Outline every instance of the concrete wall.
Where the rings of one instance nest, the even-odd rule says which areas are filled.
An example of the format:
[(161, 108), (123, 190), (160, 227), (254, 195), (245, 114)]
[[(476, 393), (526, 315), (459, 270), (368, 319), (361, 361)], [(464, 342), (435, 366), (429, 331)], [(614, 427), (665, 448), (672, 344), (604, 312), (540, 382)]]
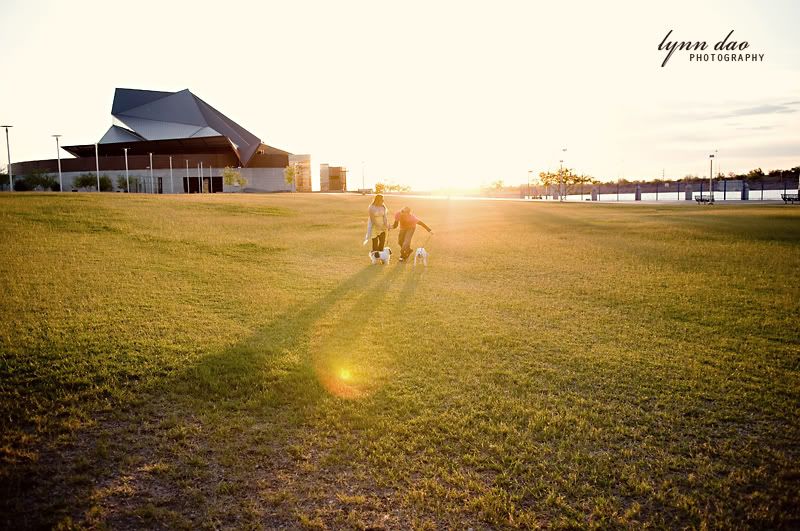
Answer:
[(329, 191), (329, 164), (320, 164), (320, 191), (325, 192)]
[[(291, 191), (291, 186), (285, 182), (284, 172), (283, 168), (239, 168), (241, 175), (249, 182), (245, 188), (245, 192), (268, 192)], [(230, 187), (224, 184), (224, 192), (240, 191), (238, 187)]]
[[(291, 191), (291, 186), (285, 183), (283, 168), (239, 168), (240, 173), (249, 181), (244, 192), (268, 192)], [(157, 187), (158, 177), (162, 177), (162, 189), (165, 194), (173, 193), (171, 186), (169, 170), (154, 169), (152, 175)], [(173, 177), (174, 193), (179, 194), (184, 193), (184, 179), (187, 175), (185, 168), (173, 168)], [(146, 190), (149, 194), (152, 190), (149, 170), (137, 170), (128, 172), (130, 177), (139, 177), (142, 184), (146, 186)], [(73, 182), (82, 172), (62, 172), (63, 190), (68, 193), (74, 189)], [(100, 176), (104, 175), (110, 178), (114, 187), (114, 191), (123, 190), (117, 187), (117, 180), (118, 176), (126, 177), (124, 169), (120, 171), (101, 171)], [(221, 177), (223, 168), (203, 168), (203, 177), (208, 178), (209, 174), (213, 177)], [(189, 167), (189, 178), (198, 179), (198, 168)], [(240, 192), (239, 187), (223, 185), (223, 192)], [(49, 174), (58, 181), (58, 172)], [(137, 191), (132, 185), (132, 192)], [(15, 179), (22, 176), (14, 175)], [(96, 172), (89, 172), (94, 176)]]

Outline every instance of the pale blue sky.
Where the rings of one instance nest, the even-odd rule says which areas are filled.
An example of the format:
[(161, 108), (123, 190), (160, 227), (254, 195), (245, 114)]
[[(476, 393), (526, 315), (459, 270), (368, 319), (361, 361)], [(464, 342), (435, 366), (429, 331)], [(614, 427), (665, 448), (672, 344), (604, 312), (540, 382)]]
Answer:
[[(657, 177), (663, 169), (668, 177), (707, 172), (707, 154), (717, 148), (722, 171), (743, 171), (758, 166), (767, 169), (800, 165), (800, 50), (797, 40), (800, 1), (631, 2), (380, 2), (189, 2), (140, 0), (137, 4), (78, 0), (70, 2), (5, 0), (0, 6), (0, 73), (0, 123), (12, 123), (12, 160), (55, 158), (54, 133), (62, 134), (65, 145), (96, 142), (111, 123), (110, 109), (115, 87), (167, 90), (189, 89), (271, 145), (297, 153), (310, 153), (314, 161), (348, 165), (351, 185), (360, 185), (362, 160), (368, 186), (378, 178), (425, 188), (493, 181), (525, 182), (528, 170), (555, 168), (565, 145), (567, 166), (603, 179)], [(671, 28), (673, 40), (708, 40), (710, 47), (733, 29), (734, 38), (750, 42), (749, 53), (765, 53), (764, 63), (692, 63), (679, 51), (663, 69), (658, 45)], [(2, 148), (0, 166), (7, 161)]]

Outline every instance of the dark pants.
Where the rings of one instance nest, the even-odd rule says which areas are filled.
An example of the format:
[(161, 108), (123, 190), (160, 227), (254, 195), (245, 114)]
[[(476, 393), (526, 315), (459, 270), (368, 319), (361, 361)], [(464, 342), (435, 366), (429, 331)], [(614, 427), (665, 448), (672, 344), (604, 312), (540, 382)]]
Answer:
[(385, 246), (386, 238), (386, 232), (384, 231), (377, 236), (372, 239), (372, 251), (383, 251)]
[(415, 231), (415, 227), (408, 229), (400, 229), (398, 236), (398, 243), (401, 247), (401, 258), (405, 259), (412, 253), (411, 246), (413, 235)]

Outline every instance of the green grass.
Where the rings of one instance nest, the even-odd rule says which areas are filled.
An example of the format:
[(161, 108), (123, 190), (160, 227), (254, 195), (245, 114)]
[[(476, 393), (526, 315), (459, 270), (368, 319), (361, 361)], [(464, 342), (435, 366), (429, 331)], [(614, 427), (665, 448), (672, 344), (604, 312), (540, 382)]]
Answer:
[(433, 228), (430, 267), (370, 266), (362, 245), (367, 197), (314, 195), (153, 197), (116, 194), (2, 194), (0, 208), (0, 527), (338, 528), (657, 527), (790, 528), (800, 526), (800, 282), (800, 209), (780, 206), (676, 206), (478, 202), (388, 198), (392, 211), (408, 204)]

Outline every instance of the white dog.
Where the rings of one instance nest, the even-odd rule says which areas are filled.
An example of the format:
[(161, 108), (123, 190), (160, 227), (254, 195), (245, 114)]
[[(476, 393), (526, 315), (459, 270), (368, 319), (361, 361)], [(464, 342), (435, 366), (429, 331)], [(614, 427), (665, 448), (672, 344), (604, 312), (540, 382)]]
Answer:
[(422, 261), (425, 266), (427, 266), (428, 257), (429, 253), (422, 247), (416, 249), (414, 260), (414, 265), (416, 266), (418, 259)]
[(369, 256), (373, 265), (378, 263), (385, 264), (389, 264), (391, 258), (392, 252), (389, 247), (385, 247), (382, 251), (374, 251), (370, 252), (368, 256)]

